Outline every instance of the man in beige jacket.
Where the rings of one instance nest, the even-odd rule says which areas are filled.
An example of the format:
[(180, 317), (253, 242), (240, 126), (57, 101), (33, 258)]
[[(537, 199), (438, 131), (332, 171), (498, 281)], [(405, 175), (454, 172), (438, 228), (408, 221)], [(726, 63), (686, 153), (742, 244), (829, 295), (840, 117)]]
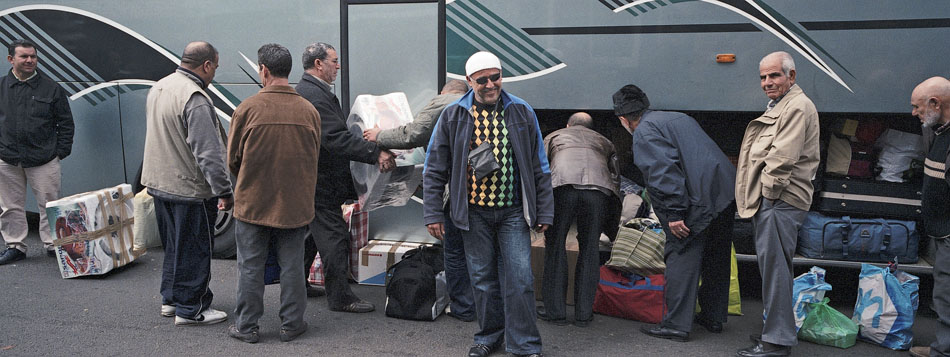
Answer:
[(797, 242), (797, 232), (805, 218), (811, 202), (813, 187), (811, 181), (815, 176), (819, 161), (819, 119), (815, 106), (795, 83), (796, 73), (793, 59), (787, 52), (773, 52), (760, 61), (760, 76), (761, 86), (770, 100), (765, 113), (748, 124), (741, 146), (736, 183), (736, 204), (740, 217), (752, 219), (758, 263), (763, 282), (762, 292), (764, 309), (766, 317), (761, 336), (753, 336), (754, 345), (737, 351), (737, 356), (785, 356), (790, 354), (791, 346), (797, 344), (792, 291), (792, 260)]

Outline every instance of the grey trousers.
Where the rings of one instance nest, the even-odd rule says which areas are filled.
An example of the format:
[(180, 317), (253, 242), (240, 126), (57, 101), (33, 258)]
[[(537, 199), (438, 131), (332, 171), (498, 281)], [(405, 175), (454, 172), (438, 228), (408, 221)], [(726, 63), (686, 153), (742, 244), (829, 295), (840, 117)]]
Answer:
[(752, 219), (755, 235), (755, 242), (758, 264), (762, 279), (762, 294), (764, 310), (767, 317), (762, 330), (762, 341), (783, 346), (793, 346), (797, 344), (797, 338), (794, 315), (793, 288), (793, 265), (792, 260), (796, 248), (798, 231), (807, 215), (807, 211), (796, 208), (783, 201), (762, 198), (760, 207)]
[[(667, 311), (661, 326), (689, 333), (692, 326), (697, 298), (702, 309), (701, 314), (705, 319), (723, 323), (727, 321), (729, 288), (731, 265), (731, 238), (735, 216), (735, 205), (731, 205), (718, 214), (702, 232), (694, 232), (684, 239), (679, 239), (666, 230), (667, 240), (665, 251), (665, 261), (667, 268), (665, 273), (666, 283), (664, 294)], [(698, 285), (702, 277), (702, 286)]]
[(264, 276), (265, 263), (268, 255), (268, 247), (271, 240), (276, 240), (277, 254), (280, 267), (280, 297), (281, 303), (279, 314), (281, 321), (281, 330), (298, 330), (304, 327), (304, 315), (307, 305), (303, 261), (304, 240), (307, 230), (306, 226), (293, 229), (282, 229), (258, 225), (235, 220), (237, 256), (239, 274), (237, 294), (237, 305), (234, 312), (237, 327), (241, 333), (248, 333), (259, 330), (258, 321), (263, 312)]
[(942, 239), (931, 238), (935, 240), (936, 252), (933, 269), (934, 288), (933, 289), (933, 305), (938, 315), (938, 323), (935, 333), (937, 340), (931, 344), (931, 356), (950, 356), (950, 238), (940, 238)]

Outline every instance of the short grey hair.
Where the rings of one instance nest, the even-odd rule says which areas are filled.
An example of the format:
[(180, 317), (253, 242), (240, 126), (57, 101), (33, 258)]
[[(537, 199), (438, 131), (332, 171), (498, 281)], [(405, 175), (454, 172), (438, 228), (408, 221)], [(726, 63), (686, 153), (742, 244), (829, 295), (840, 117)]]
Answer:
[(783, 73), (788, 76), (791, 71), (795, 70), (795, 64), (792, 56), (788, 53), (784, 51), (778, 51), (769, 54), (762, 58), (760, 62), (760, 67), (768, 60), (774, 57), (778, 57), (780, 60)]
[(323, 60), (327, 58), (329, 50), (335, 50), (334, 47), (326, 43), (319, 42), (308, 45), (305, 50), (302, 57), (303, 66), (304, 70), (310, 69), (314, 67), (314, 62), (318, 59)]

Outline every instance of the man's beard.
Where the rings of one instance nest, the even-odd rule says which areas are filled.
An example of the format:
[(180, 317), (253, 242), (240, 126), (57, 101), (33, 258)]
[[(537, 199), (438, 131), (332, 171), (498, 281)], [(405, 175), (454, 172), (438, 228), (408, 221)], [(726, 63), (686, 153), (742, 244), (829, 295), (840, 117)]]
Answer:
[(940, 119), (940, 115), (935, 111), (927, 111), (922, 114), (922, 128), (930, 128), (938, 123)]

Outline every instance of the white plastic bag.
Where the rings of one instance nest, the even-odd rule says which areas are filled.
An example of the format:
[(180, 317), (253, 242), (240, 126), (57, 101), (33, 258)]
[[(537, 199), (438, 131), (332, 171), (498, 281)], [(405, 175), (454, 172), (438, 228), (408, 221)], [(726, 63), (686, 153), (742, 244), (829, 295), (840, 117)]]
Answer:
[[(396, 157), (396, 170), (380, 174), (378, 166), (352, 161), (350, 167), (361, 207), (368, 212), (380, 207), (405, 205), (422, 181), (422, 172), (425, 155), (422, 147), (406, 150), (391, 150)], [(380, 96), (362, 95), (357, 97), (347, 122), (350, 131), (355, 135), (362, 136), (363, 129), (377, 127), (384, 130), (395, 128), (409, 123), (413, 120), (405, 94), (400, 92)]]
[(915, 159), (922, 159), (925, 153), (921, 135), (914, 134), (891, 129), (889, 129), (876, 141), (876, 146), (880, 147), (881, 151), (879, 156), (877, 166), (882, 170), (876, 179), (880, 180), (894, 182), (903, 182), (902, 174), (910, 168), (911, 161)]
[(157, 247), (162, 245), (158, 230), (153, 197), (147, 193), (147, 190), (142, 190), (133, 197), (134, 209), (133, 244), (133, 248), (132, 252), (137, 256), (144, 254), (147, 249), (153, 247)]

